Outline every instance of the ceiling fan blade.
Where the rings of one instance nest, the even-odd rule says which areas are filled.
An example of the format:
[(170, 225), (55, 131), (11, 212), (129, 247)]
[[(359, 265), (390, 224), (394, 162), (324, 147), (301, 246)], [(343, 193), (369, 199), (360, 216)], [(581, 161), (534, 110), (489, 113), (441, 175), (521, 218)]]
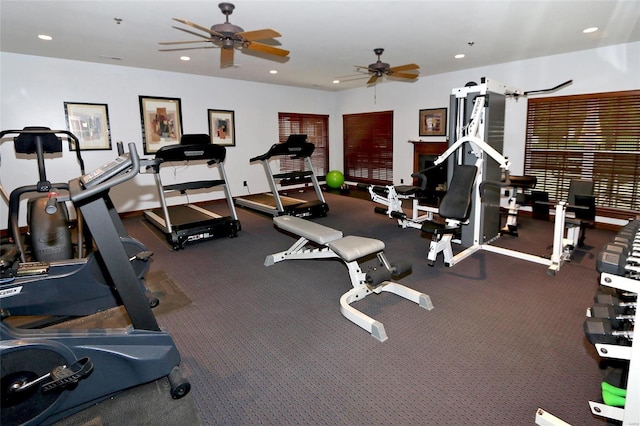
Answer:
[(206, 39), (206, 40), (210, 40), (210, 37), (207, 35), (202, 34), (186, 29), (175, 26), (173, 26), (171, 27), (176, 29), (187, 33), (193, 35)]
[(392, 72), (388, 74), (390, 77), (397, 78), (414, 79), (418, 77), (418, 74), (404, 73)]
[(394, 72), (401, 71), (414, 70), (419, 69), (419, 66), (416, 64), (407, 64), (399, 66), (389, 68), (389, 71)]
[(229, 49), (223, 48), (222, 50), (221, 48), (220, 63), (220, 67), (222, 68), (226, 68), (230, 67), (234, 65), (234, 49)]
[(367, 85), (375, 84), (378, 78), (379, 77), (375, 74), (373, 75), (372, 75), (370, 79), (367, 81)]
[(248, 41), (263, 40), (277, 37), (281, 37), (281, 34), (274, 30), (270, 29), (264, 29), (260, 30), (250, 31), (236, 33), (236, 35), (241, 37)]
[(291, 53), (287, 50), (275, 47), (261, 43), (255, 42), (251, 42), (245, 47), (248, 49), (272, 55), (284, 57)]
[[(210, 30), (210, 29), (199, 25), (188, 20), (176, 18), (171, 18), (176, 21), (192, 27), (200, 30), (208, 34), (210, 34), (216, 36), (220, 36), (224, 37), (223, 35), (214, 31)], [(175, 28), (180, 29), (180, 28), (175, 27)]]
[(209, 41), (210, 40), (192, 40), (188, 41), (182, 41), (164, 42), (160, 42), (157, 44), (164, 45), (169, 45), (182, 44), (201, 43), (205, 43)]
[(192, 50), (203, 49), (214, 48), (218, 47), (214, 45), (207, 45), (209, 46), (193, 47), (171, 48), (169, 49), (159, 49), (159, 51), (169, 52), (170, 51)]

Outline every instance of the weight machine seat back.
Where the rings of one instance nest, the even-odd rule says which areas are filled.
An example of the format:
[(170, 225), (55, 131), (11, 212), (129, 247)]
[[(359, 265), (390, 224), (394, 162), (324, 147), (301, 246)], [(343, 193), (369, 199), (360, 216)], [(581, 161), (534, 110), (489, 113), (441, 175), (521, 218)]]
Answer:
[[(573, 227), (578, 229), (577, 243), (579, 247), (584, 246), (584, 241), (586, 238), (586, 228), (595, 226), (596, 206), (596, 200), (593, 191), (594, 185), (592, 181), (580, 180), (572, 180), (570, 184), (569, 197), (569, 206), (566, 210), (573, 212), (575, 217), (566, 219), (565, 224), (570, 229)], [(570, 207), (575, 205), (575, 209)]]
[(449, 189), (442, 199), (440, 204), (438, 213), (440, 217), (456, 222), (452, 224), (445, 225), (432, 222), (425, 222), (422, 227), (422, 231), (436, 235), (457, 233), (460, 229), (461, 223), (468, 220), (471, 212), (471, 206), (475, 181), (478, 168), (474, 165), (456, 165), (454, 169)]
[(572, 179), (570, 182), (568, 197), (567, 201), (569, 205), (578, 205), (576, 201), (576, 195), (581, 195), (594, 196), (594, 183), (592, 180), (582, 179)]
[(459, 165), (454, 168), (452, 178), (449, 189), (442, 199), (439, 208), (439, 214), (442, 218), (457, 220), (461, 222), (468, 220), (471, 210), (471, 204), (475, 180), (477, 172), (477, 167), (473, 165)]

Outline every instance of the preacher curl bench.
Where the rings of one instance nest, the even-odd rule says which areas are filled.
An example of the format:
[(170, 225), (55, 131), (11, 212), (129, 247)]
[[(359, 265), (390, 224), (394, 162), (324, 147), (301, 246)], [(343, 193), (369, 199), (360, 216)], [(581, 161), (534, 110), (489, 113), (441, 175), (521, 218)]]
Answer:
[[(340, 310), (345, 317), (369, 332), (372, 336), (381, 342), (387, 340), (387, 336), (383, 324), (355, 309), (350, 304), (365, 297), (371, 293), (390, 292), (414, 302), (424, 309), (430, 310), (434, 307), (429, 296), (391, 281), (391, 277), (401, 275), (412, 269), (410, 264), (390, 264), (383, 253), (385, 247), (384, 242), (375, 239), (356, 236), (343, 236), (342, 232), (307, 220), (292, 216), (278, 216), (273, 219), (275, 225), (282, 230), (301, 236), (288, 250), (266, 256), (264, 266), (270, 266), (277, 262), (294, 259), (316, 259), (337, 258), (343, 261), (347, 266), (353, 288), (340, 297)], [(381, 266), (371, 268), (365, 273), (357, 261), (375, 254)]]

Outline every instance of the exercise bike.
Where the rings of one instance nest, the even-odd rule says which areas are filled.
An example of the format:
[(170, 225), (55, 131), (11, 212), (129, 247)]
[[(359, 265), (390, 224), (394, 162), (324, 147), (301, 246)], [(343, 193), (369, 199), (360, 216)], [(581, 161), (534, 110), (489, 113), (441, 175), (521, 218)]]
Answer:
[[(105, 274), (100, 252), (92, 251), (91, 234), (84, 231), (82, 215), (76, 210), (77, 224), (77, 240), (75, 257), (66, 203), (69, 190), (68, 183), (52, 183), (47, 180), (44, 153), (62, 153), (62, 144), (57, 135), (64, 135), (74, 141), (81, 172), (84, 176), (84, 165), (78, 148), (79, 140), (71, 132), (40, 127), (29, 127), (22, 130), (9, 130), (0, 132), (0, 138), (12, 134), (18, 134), (13, 143), (18, 154), (37, 154), (39, 178), (37, 184), (19, 187), (13, 190), (9, 197), (9, 233), (12, 245), (4, 245), (0, 263), (0, 293), (2, 297), (2, 307), (15, 315), (26, 315), (58, 317), (89, 315), (118, 305), (122, 302)], [(142, 280), (150, 265), (149, 259), (152, 254), (142, 243), (128, 236), (124, 228), (119, 228), (119, 235), (138, 278)], [(28, 205), (29, 250), (20, 233), (19, 220), (19, 208), (22, 197), (31, 196)], [(145, 290), (150, 306), (155, 307), (160, 301), (148, 292), (140, 280), (140, 285)]]
[[(48, 329), (32, 330), (11, 326), (3, 302), (2, 317), (0, 322), (1, 404), (1, 420), (2, 425), (17, 424), (37, 425), (53, 423), (124, 390), (168, 376), (172, 398), (181, 398), (190, 391), (190, 383), (182, 377), (179, 367), (180, 356), (173, 340), (167, 331), (161, 330), (148, 303), (120, 236), (120, 230), (124, 227), (109, 197), (109, 189), (133, 178), (140, 170), (140, 161), (134, 144), (129, 144), (129, 152), (93, 171), (69, 182), (69, 199), (81, 212), (104, 264), (107, 280), (118, 294), (130, 320), (130, 326), (123, 329)], [(75, 294), (66, 294), (69, 299), (74, 298)]]

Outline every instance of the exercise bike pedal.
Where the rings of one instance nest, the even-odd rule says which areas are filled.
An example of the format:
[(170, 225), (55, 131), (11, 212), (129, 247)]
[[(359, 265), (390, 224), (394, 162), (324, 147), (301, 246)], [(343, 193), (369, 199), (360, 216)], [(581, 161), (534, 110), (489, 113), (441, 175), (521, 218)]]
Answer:
[(23, 378), (15, 381), (8, 386), (3, 390), (9, 393), (15, 395), (25, 391), (46, 380), (51, 379), (51, 381), (42, 385), (42, 393), (46, 392), (59, 388), (65, 388), (74, 385), (79, 381), (90, 375), (93, 370), (93, 364), (87, 356), (76, 361), (68, 367), (65, 365), (55, 367), (48, 373), (34, 379), (28, 381)]
[(151, 251), (142, 251), (131, 257), (130, 257), (129, 261), (137, 260), (144, 261), (146, 262), (154, 253)]

